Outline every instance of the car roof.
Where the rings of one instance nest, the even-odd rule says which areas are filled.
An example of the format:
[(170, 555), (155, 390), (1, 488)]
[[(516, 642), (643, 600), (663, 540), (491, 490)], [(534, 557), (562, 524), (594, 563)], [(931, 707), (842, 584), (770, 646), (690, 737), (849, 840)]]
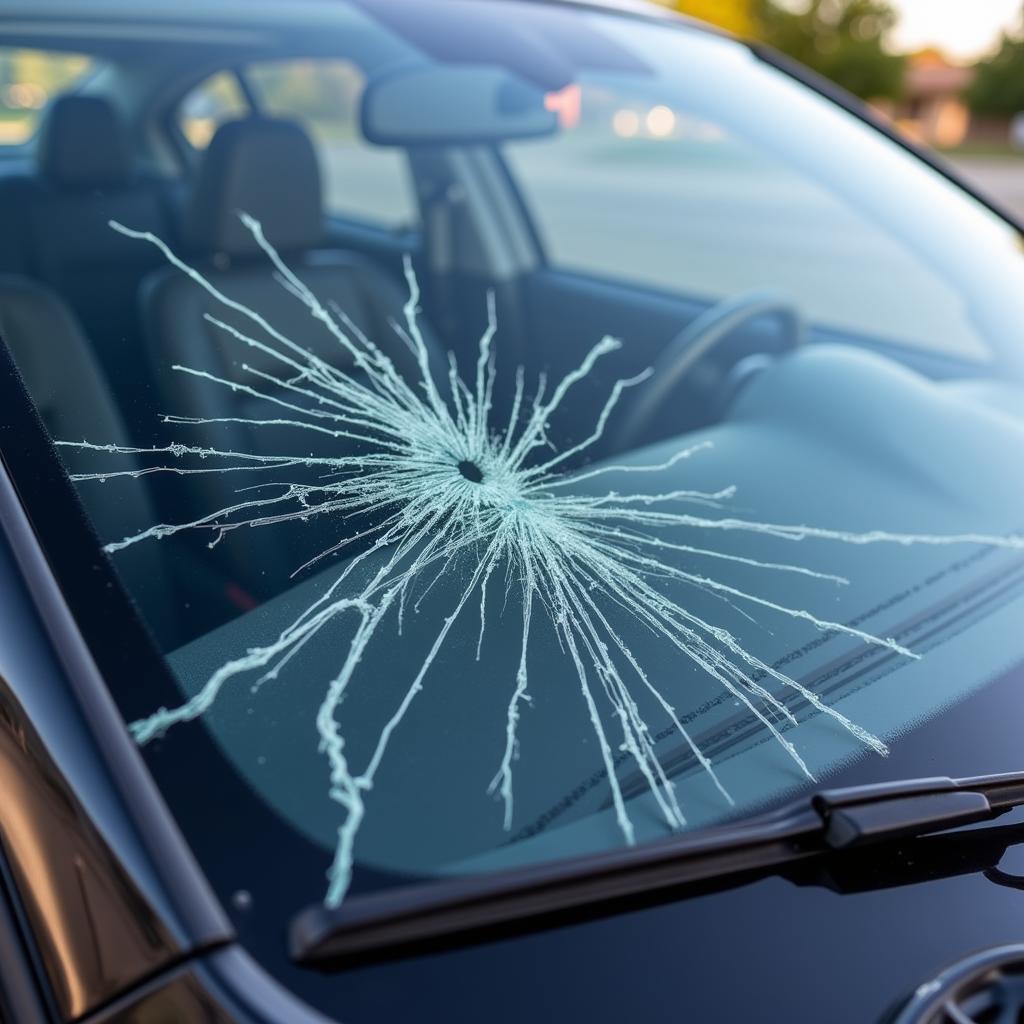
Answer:
[[(159, 43), (164, 58), (171, 63), (187, 61), (186, 53), (220, 47), (225, 53), (238, 48), (276, 47), (313, 25), (327, 29), (359, 31), (366, 28), (366, 15), (373, 13), (373, 2), (350, 3), (333, 0), (148, 0), (143, 5), (136, 0), (0, 0), (0, 25), (6, 45), (68, 50), (130, 61), (138, 56), (138, 43)], [(520, 0), (540, 6), (621, 13), (632, 17), (684, 24), (721, 36), (728, 33), (648, 0)], [(477, 4), (496, 0), (465, 0)]]
[[(56, 32), (64, 25), (71, 31), (85, 22), (111, 22), (122, 28), (127, 25), (144, 26), (151, 23), (204, 24), (212, 23), (245, 25), (253, 22), (291, 24), (297, 21), (332, 21), (349, 18), (356, 7), (333, 0), (238, 0), (148, 0), (142, 5), (136, 0), (5, 0), (0, 11), (0, 21), (8, 31), (20, 27), (29, 30), (46, 25), (49, 31)], [(666, 20), (670, 19), (702, 24), (650, 0), (528, 0), (547, 5), (613, 11)], [(372, 13), (373, 3), (368, 3), (364, 9)], [(471, 0), (478, 4), (488, 0)]]
[[(139, 23), (172, 19), (182, 21), (236, 20), (243, 21), (252, 19), (254, 15), (262, 19), (274, 16), (286, 21), (297, 16), (328, 16), (347, 7), (336, 0), (289, 0), (288, 4), (277, 0), (216, 0), (212, 3), (201, 0), (149, 0), (142, 6), (135, 0), (6, 0), (0, 13), (0, 18), (51, 19), (116, 18)], [(634, 12), (657, 17), (678, 17), (666, 7), (648, 0), (532, 0), (536, 2)], [(369, 3), (365, 8), (372, 12), (373, 4)], [(476, 4), (488, 0), (471, 0)]]

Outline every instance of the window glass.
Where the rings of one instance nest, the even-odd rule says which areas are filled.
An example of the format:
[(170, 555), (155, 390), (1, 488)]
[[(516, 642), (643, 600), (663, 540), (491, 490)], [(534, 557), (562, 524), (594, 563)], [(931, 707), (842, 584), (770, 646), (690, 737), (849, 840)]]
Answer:
[(363, 139), (358, 125), (358, 108), (366, 77), (353, 62), (342, 60), (299, 60), (249, 65), (244, 71), (262, 110), (273, 115), (295, 118), (302, 123), (316, 143), (324, 182), (324, 203), (327, 212), (398, 229), (412, 224), (417, 217), (404, 153), (372, 146)]
[[(1019, 767), (1017, 716), (992, 697), (995, 679), (1024, 660), (1024, 342), (1024, 261), (1017, 232), (899, 147), (729, 39), (566, 4), (440, 2), (430, 25), (389, 3), (389, 18), (340, 2), (289, 8), (288, 46), (337, 57), (253, 63), (205, 81), (183, 104), (182, 126), (198, 148), (248, 106), (300, 120), (318, 144), (331, 210), (386, 226), (407, 223), (412, 213), (402, 151), (368, 146), (357, 129), (364, 67), (389, 77), (400, 112), (418, 111), (413, 137), (438, 155), (413, 162), (433, 205), (424, 253), (402, 266), (375, 255), (369, 231), (333, 260), (308, 252), (300, 168), (256, 160), (242, 210), (227, 160), (202, 232), (180, 232), (146, 178), (117, 188), (20, 189), (29, 216), (9, 219), (8, 235), (35, 252), (36, 283), (0, 281), (0, 330), (55, 445), (44, 447), (11, 372), (0, 372), (0, 443), (59, 578), (132, 733), (245, 943), (255, 936), (272, 970), (296, 974), (283, 939), (297, 910), (416, 880), (482, 873), (603, 851), (731, 821), (813, 789), (914, 776), (990, 774)], [(499, 260), (503, 236), (526, 233), (485, 142), (524, 120), (545, 136), (505, 147), (555, 266), (590, 274), (587, 279)], [(166, 656), (167, 674), (125, 648), (139, 638), (102, 569), (117, 572)], [(112, 564), (106, 567), (63, 492), (46, 481), (51, 451), (59, 453)], [(752, 291), (787, 293), (781, 324), (767, 325)], [(550, 53), (563, 53), (577, 88), (550, 92)], [(332, 1016), (346, 1016), (344, 985), (314, 990)], [(185, 43), (171, 82), (211, 52)], [(480, 54), (479, 39), (517, 41)], [(485, 24), (463, 30), (471, 7)]]
[[(396, 150), (370, 146), (361, 135), (358, 120), (359, 102), (366, 78), (354, 63), (340, 59), (307, 59), (256, 63), (245, 66), (242, 72), (262, 113), (298, 120), (312, 137), (318, 153), (324, 187), (324, 201), (326, 212), (383, 227), (398, 229), (412, 225), (418, 216), (404, 154)], [(180, 125), (189, 142), (198, 149), (206, 147), (220, 123), (246, 115), (251, 111), (234, 73), (222, 72), (204, 81), (187, 96), (181, 107)]]
[(85, 55), (20, 48), (0, 47), (0, 146), (18, 145), (29, 139), (37, 127), (43, 110), (50, 99), (74, 86), (96, 65), (94, 59)]
[(179, 126), (191, 145), (197, 149), (205, 150), (220, 124), (249, 114), (249, 106), (234, 72), (224, 71), (209, 77), (187, 95), (181, 106), (179, 114)]
[[(796, 146), (765, 130), (774, 116), (756, 96), (739, 86), (710, 93), (685, 68), (671, 78), (649, 78), (593, 73), (581, 76), (577, 106), (557, 137), (507, 146), (508, 159), (533, 215), (552, 266), (717, 300), (755, 289), (777, 289), (816, 322), (971, 359), (984, 357), (986, 351), (966, 306), (937, 270), (931, 254), (915, 250), (850, 189), (856, 170), (836, 159), (825, 175), (803, 163), (806, 148), (815, 144), (810, 134)], [(657, 62), (656, 47), (643, 55)]]

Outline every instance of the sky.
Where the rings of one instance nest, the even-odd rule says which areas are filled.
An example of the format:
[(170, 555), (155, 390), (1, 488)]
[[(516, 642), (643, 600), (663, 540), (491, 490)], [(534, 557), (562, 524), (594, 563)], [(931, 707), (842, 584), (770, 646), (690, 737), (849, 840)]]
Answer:
[(951, 57), (967, 60), (980, 56), (995, 42), (1001, 29), (1019, 24), (1023, 0), (893, 0), (893, 4), (899, 10), (901, 18), (893, 39), (896, 48), (900, 50), (914, 50), (936, 43)]

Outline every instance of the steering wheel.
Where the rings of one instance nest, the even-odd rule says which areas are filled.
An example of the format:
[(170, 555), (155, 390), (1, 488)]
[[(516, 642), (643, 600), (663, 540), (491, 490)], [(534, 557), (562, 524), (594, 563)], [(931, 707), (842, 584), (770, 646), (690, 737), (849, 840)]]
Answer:
[[(759, 318), (770, 317), (776, 320), (781, 328), (786, 350), (798, 348), (804, 341), (804, 321), (797, 308), (785, 294), (772, 290), (754, 290), (720, 302), (699, 315), (672, 339), (655, 361), (650, 382), (642, 388), (637, 400), (623, 420), (614, 437), (615, 450), (628, 450), (642, 441), (650, 424), (679, 404), (683, 385), (692, 384), (694, 375), (717, 378), (710, 383), (701, 381), (702, 391), (712, 391), (701, 400), (722, 409), (750, 376), (774, 358), (766, 353), (751, 353), (732, 363), (726, 370), (716, 370), (710, 357), (723, 341), (741, 327)], [(693, 373), (698, 368), (705, 369), (705, 374)]]

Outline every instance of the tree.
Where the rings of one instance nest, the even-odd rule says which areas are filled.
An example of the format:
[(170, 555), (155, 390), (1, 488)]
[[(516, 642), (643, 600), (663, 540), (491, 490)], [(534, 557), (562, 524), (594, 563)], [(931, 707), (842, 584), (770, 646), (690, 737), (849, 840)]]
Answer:
[(978, 64), (974, 80), (965, 94), (972, 112), (985, 116), (1000, 117), (1010, 117), (1024, 110), (1024, 37), (1004, 33), (998, 48), (992, 57)]
[(754, 0), (676, 0), (673, 6), (682, 13), (687, 14), (725, 29), (738, 35), (748, 37), (756, 34), (757, 25), (752, 10)]
[(889, 0), (720, 0), (661, 0), (678, 10), (742, 36), (761, 39), (864, 99), (898, 98), (902, 91), (905, 58), (888, 52), (885, 43), (898, 17)]
[(783, 6), (775, 0), (757, 0), (755, 14), (758, 36), (771, 45), (864, 99), (898, 98), (902, 90), (905, 58), (888, 52), (885, 43), (897, 19), (896, 11), (887, 0), (806, 0), (801, 7)]

